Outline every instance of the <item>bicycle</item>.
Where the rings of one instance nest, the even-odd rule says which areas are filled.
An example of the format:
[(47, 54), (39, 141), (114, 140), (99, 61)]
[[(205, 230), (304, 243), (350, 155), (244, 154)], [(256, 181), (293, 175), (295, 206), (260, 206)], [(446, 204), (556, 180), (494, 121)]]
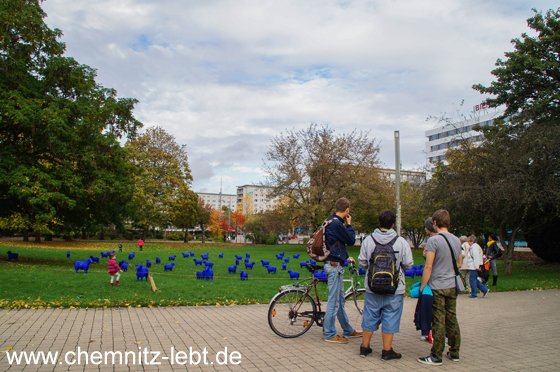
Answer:
[[(268, 323), (274, 333), (283, 338), (293, 338), (301, 336), (309, 330), (314, 323), (322, 327), (324, 320), (325, 312), (321, 310), (321, 303), (317, 289), (317, 284), (326, 280), (317, 278), (313, 275), (311, 277), (289, 285), (281, 286), (278, 293), (271, 300), (269, 304), (268, 317)], [(358, 271), (353, 263), (349, 268), (350, 274), (350, 279), (344, 279), (344, 283), (350, 283), (350, 287), (345, 292), (345, 301), (351, 301), (352, 306), (346, 306), (346, 311), (349, 321), (353, 328), (360, 329), (363, 315), (363, 310), (365, 295), (365, 288), (358, 288), (360, 284), (357, 280), (354, 286), (354, 276)], [(321, 269), (322, 266), (309, 263), (305, 267), (313, 274), (315, 270)], [(315, 300), (310, 293), (313, 288), (315, 291)]]

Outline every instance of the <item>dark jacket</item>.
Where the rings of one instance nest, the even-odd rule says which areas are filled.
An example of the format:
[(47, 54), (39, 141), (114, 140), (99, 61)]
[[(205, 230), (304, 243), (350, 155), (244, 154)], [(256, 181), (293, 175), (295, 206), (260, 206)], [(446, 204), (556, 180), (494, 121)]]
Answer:
[(500, 249), (497, 245), (495, 241), (487, 248), (486, 255), (487, 256), (491, 256), (493, 260), (496, 256), (498, 254), (498, 250)]
[[(423, 330), (423, 335), (428, 333), (431, 329), (432, 321), (432, 313), (433, 297), (431, 290), (429, 294), (420, 294), (417, 303), (414, 316), (414, 322), (417, 330)], [(428, 291), (424, 290), (425, 293), (428, 293)]]
[(345, 226), (344, 221), (334, 213), (327, 219), (336, 219), (326, 229), (325, 233), (327, 249), (332, 251), (325, 261), (331, 261), (343, 264), (349, 257), (346, 251), (346, 245), (354, 245), (356, 239), (354, 230), (351, 225)]

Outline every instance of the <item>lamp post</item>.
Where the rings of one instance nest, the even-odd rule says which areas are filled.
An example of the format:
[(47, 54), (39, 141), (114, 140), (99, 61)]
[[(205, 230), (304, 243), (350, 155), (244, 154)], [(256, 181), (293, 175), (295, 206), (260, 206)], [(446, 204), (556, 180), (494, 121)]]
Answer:
[(399, 236), (401, 235), (401, 216), (400, 193), (400, 183), (401, 185), (400, 178), (400, 135), (399, 131), (394, 131), (395, 145), (395, 175), (396, 197), (396, 231)]

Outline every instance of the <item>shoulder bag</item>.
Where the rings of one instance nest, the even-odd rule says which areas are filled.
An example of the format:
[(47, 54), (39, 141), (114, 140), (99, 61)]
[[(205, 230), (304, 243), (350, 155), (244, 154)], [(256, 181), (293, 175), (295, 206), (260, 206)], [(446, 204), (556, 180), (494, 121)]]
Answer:
[(454, 253), (452, 248), (448, 240), (445, 236), (444, 234), (437, 234), (440, 235), (444, 238), (447, 243), (449, 247), (452, 259), (455, 275), (456, 288), (456, 292), (457, 294), (464, 291), (465, 289), (465, 285), (464, 280), (460, 274), (457, 265)]

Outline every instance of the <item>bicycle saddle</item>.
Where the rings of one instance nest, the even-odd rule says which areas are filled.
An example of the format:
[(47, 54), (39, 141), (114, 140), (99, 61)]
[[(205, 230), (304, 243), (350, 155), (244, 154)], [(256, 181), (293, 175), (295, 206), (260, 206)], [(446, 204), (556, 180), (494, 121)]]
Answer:
[(323, 266), (310, 263), (307, 263), (306, 266), (309, 272), (313, 273), (316, 270), (322, 270), (323, 268)]

